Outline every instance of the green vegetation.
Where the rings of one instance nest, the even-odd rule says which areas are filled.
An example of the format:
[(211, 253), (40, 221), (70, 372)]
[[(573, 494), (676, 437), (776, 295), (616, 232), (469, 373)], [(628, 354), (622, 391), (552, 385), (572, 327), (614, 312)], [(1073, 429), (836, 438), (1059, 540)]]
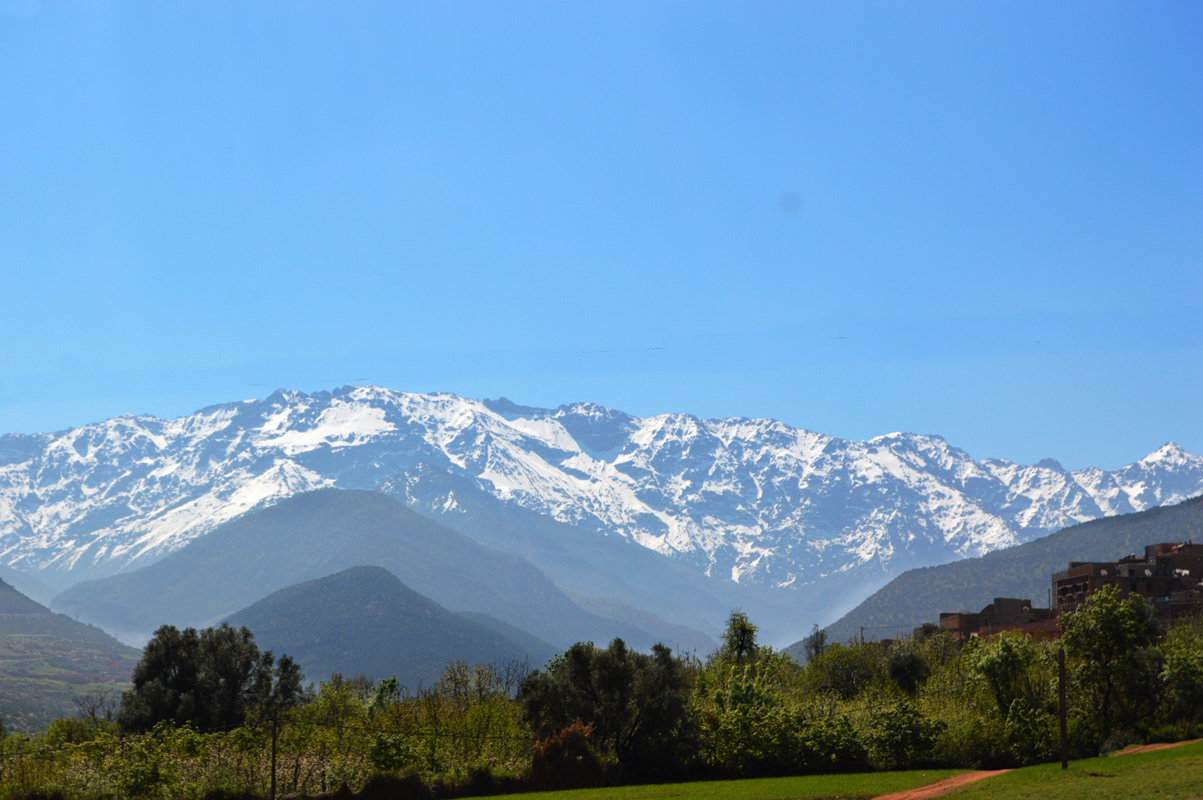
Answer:
[[(757, 627), (739, 610), (731, 615), (719, 649), (704, 661), (659, 647), (639, 654), (617, 639), (605, 647), (579, 642), (538, 672), (526, 673), (522, 664), (474, 667), (453, 662), (430, 687), (409, 692), (394, 677), (376, 682), (334, 676), (291, 706), (263, 688), (283, 681), (259, 681), (264, 661), (245, 634), (228, 627), (190, 635), (164, 628), (139, 665), (135, 690), (126, 694), (116, 724), (100, 709), (55, 722), (39, 737), (11, 736), (0, 742), (0, 763), (22, 767), (0, 771), (0, 794), (61, 791), (69, 798), (199, 798), (210, 792), (268, 794), (274, 776), (279, 794), (316, 794), (345, 786), (366, 800), (376, 797), (456, 797), (533, 790), (563, 790), (664, 781), (844, 774), (815, 781), (673, 785), (671, 793), (687, 796), (867, 796), (938, 780), (947, 769), (1023, 767), (1057, 759), (1057, 642), (1034, 641), (1011, 633), (959, 643), (947, 630), (927, 629), (914, 639), (891, 643), (819, 645), (806, 666), (757, 642)], [(1184, 620), (1164, 637), (1150, 629), (1147, 610), (1139, 599), (1121, 600), (1105, 589), (1063, 620), (1071, 759), (1089, 759), (1132, 743), (1180, 740), (1199, 734), (1198, 677), (1203, 660), (1203, 619)], [(1094, 769), (1076, 769), (1081, 781), (1161, 762), (1172, 755), (1140, 755), (1094, 762)], [(147, 675), (163, 675), (148, 697), (176, 697), (159, 716), (131, 721), (129, 710), (142, 709)], [(1039, 770), (1006, 780), (1017, 796), (1049, 795)], [(185, 718), (178, 710), (222, 708), (223, 698), (237, 700), (232, 711)], [(232, 678), (214, 679), (213, 664), (243, 664)], [(621, 797), (665, 796), (661, 787), (619, 791)], [(893, 787), (883, 769), (930, 771), (901, 773)], [(1131, 788), (1154, 773), (1115, 782)], [(1182, 769), (1197, 778), (1200, 766), (1188, 759)]]
[[(304, 703), (276, 713), (278, 792), (313, 794), (334, 790), (344, 783), (357, 790), (377, 774), (402, 774), (419, 786), (446, 787), (461, 793), (495, 791), (499, 785), (515, 786), (527, 767), (532, 740), (510, 695), (518, 675), (453, 663), (436, 686), (414, 694), (401, 694), (395, 681), (384, 681), (374, 687), (369, 682), (332, 676)], [(38, 737), (10, 736), (0, 741), (0, 796), (59, 791), (71, 798), (198, 798), (209, 792), (268, 794), (271, 786), (272, 716), (253, 706), (247, 709), (245, 725), (209, 732), (165, 721), (140, 734), (128, 733), (103, 718), (59, 720)]]
[(600, 775), (602, 762), (598, 755), (612, 756), (618, 766), (646, 780), (671, 775), (688, 765), (697, 749), (696, 730), (689, 717), (689, 699), (693, 683), (688, 662), (673, 657), (670, 649), (656, 644), (651, 655), (630, 651), (620, 639), (603, 650), (590, 643), (578, 643), (549, 664), (546, 671), (531, 674), (521, 685), (520, 700), (525, 719), (542, 739), (566, 739), (575, 724), (587, 723), (588, 731), (580, 729), (583, 758), (561, 758), (562, 748), (542, 749), (534, 764), (537, 782), (574, 782), (578, 776), (564, 773), (566, 767), (574, 771), (582, 761), (591, 761)]
[(191, 628), (180, 631), (172, 626), (162, 626), (148, 643), (133, 674), (133, 688), (123, 695), (118, 721), (124, 731), (145, 732), (162, 723), (195, 727), (201, 731), (230, 730), (242, 725), (251, 710), (261, 715), (292, 707), (302, 698), (301, 673), (288, 655), (281, 656), (278, 663), (271, 652), (260, 652), (247, 628), (236, 629), (224, 625), (199, 632)]
[[(996, 597), (1030, 598), (1036, 605), (1045, 606), (1052, 573), (1064, 569), (1069, 561), (1113, 560), (1126, 554), (1141, 552), (1146, 544), (1157, 542), (1203, 540), (1203, 497), (1196, 497), (1172, 506), (1159, 507), (1143, 512), (1099, 519), (1066, 528), (1046, 537), (985, 555), (935, 567), (910, 570), (898, 576), (827, 629), (832, 641), (846, 641), (858, 633), (860, 625), (882, 636), (905, 635), (923, 623), (936, 620), (940, 612), (980, 610)], [(793, 656), (804, 659), (802, 641), (785, 649)]]
[(45, 729), (54, 718), (76, 713), (74, 698), (102, 693), (127, 686), (138, 653), (97, 628), (77, 622), (64, 615), (51, 613), (48, 609), (18, 592), (5, 582), (0, 581), (0, 716), (9, 730), (30, 732)]

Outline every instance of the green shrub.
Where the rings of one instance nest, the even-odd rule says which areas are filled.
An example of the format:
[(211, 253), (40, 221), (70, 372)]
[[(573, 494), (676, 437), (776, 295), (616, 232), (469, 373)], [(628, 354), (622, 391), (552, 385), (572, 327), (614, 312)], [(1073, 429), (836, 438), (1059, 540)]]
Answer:
[(1016, 699), (1012, 703), (1007, 715), (1004, 727), (1008, 752), (1020, 766), (1024, 766), (1051, 761), (1056, 758), (1059, 748), (1059, 737), (1056, 718), (1043, 710), (1035, 708), (1026, 700)]
[(903, 702), (894, 707), (873, 713), (870, 720), (870, 730), (867, 736), (870, 754), (874, 762), (880, 766), (899, 769), (911, 767), (931, 760), (934, 756), (937, 740), (947, 727), (944, 721), (927, 719), (911, 704)]

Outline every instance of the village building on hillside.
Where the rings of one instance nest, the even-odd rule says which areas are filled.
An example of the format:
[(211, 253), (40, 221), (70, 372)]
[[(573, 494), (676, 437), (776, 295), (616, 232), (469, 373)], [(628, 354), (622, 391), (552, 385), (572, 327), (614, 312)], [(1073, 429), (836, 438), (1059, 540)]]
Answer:
[(1067, 569), (1052, 575), (1052, 592), (1055, 609), (1059, 614), (1072, 611), (1104, 585), (1117, 585), (1123, 598), (1134, 593), (1143, 596), (1153, 607), (1159, 618), (1172, 621), (1187, 612), (1197, 610), (1203, 600), (1203, 545), (1188, 542), (1182, 543), (1161, 543), (1145, 546), (1143, 556), (1132, 554), (1114, 562), (1070, 562)]
[(1033, 608), (1030, 599), (998, 598), (979, 612), (941, 612), (939, 618), (939, 625), (962, 637), (987, 636), (1005, 631), (1016, 631), (1036, 636), (1059, 636), (1057, 620), (1060, 614), (1074, 611), (1091, 595), (1106, 585), (1117, 585), (1122, 598), (1138, 593), (1151, 605), (1158, 618), (1170, 624), (1186, 614), (1203, 612), (1203, 545), (1189, 541), (1180, 543), (1161, 543), (1145, 546), (1143, 556), (1132, 554), (1113, 562), (1070, 562), (1065, 570), (1053, 574), (1051, 589), (1052, 608)]
[(1005, 631), (1016, 631), (1032, 635), (1056, 636), (1057, 632), (1056, 613), (1048, 608), (1032, 608), (1030, 600), (1014, 598), (997, 598), (978, 613), (962, 612), (940, 613), (939, 625), (963, 638), (974, 636), (987, 636)]

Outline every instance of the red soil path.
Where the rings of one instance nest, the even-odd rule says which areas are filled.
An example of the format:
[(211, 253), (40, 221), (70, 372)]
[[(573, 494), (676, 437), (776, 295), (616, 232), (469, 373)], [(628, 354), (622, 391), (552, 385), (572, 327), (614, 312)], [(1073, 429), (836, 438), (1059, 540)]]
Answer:
[[(874, 800), (926, 800), (940, 796), (960, 786), (1010, 771), (1005, 769), (989, 771), (971, 771), (954, 776), (935, 783), (904, 791), (876, 797)], [(1162, 743), (1133, 747), (1110, 754), (1116, 756), (1146, 752), (1184, 745), (1203, 742), (1203, 738), (1194, 740), (1171, 743)]]
[(1202, 742), (1203, 739), (1192, 740), (1172, 743), (1162, 743), (1131, 747), (1123, 750), (1111, 753), (1110, 756), (1118, 756), (1146, 752)]
[(979, 771), (973, 771), (959, 774), (935, 783), (904, 791), (881, 796), (873, 800), (925, 800), (942, 795), (960, 786), (998, 775), (1010, 771), (1005, 770)]

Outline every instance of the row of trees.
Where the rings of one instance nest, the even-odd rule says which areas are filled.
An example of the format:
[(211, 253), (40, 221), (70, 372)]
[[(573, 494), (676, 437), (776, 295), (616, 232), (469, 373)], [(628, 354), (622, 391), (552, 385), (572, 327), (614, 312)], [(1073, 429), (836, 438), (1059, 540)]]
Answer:
[(595, 760), (613, 765), (618, 776), (651, 779), (705, 775), (763, 775), (941, 764), (1008, 766), (1057, 760), (1059, 751), (1057, 650), (1063, 647), (1069, 659), (1066, 684), (1069, 743), (1072, 757), (1091, 756), (1135, 742), (1176, 740), (1196, 734), (1203, 719), (1203, 619), (1195, 617), (1162, 632), (1142, 597), (1123, 598), (1110, 586), (1089, 599), (1080, 611), (1063, 617), (1061, 639), (1038, 641), (1013, 633), (962, 642), (936, 625), (925, 626), (915, 637), (890, 643), (828, 644), (818, 629), (805, 642), (808, 659), (804, 666), (756, 642), (756, 628), (740, 611), (731, 614), (721, 648), (704, 662), (674, 657), (661, 647), (648, 656), (629, 653), (619, 640), (606, 649), (580, 644), (523, 683), (519, 699), (526, 720), (545, 742), (558, 738), (579, 742), (584, 725)]
[[(617, 639), (605, 647), (579, 642), (537, 672), (516, 664), (487, 666), (450, 665), (437, 685), (410, 691), (390, 679), (378, 683), (334, 677), (307, 692), (292, 661), (258, 652), (248, 632), (222, 628), (202, 632), (161, 629), (150, 645), (114, 720), (104, 709), (57, 722), (42, 737), (0, 741), (0, 792), (61, 789), (70, 796), (195, 797), (214, 789), (266, 793), (273, 773), (282, 793), (310, 793), (365, 785), (373, 775), (390, 775), (415, 792), (445, 796), (626, 781), (827, 772), (940, 764), (1004, 766), (1057, 759), (1057, 652), (1063, 646), (1068, 655), (1069, 740), (1073, 757), (1090, 756), (1131, 742), (1176, 739), (1197, 734), (1203, 712), (1203, 622), (1195, 618), (1160, 632), (1143, 600), (1104, 589), (1064, 621), (1060, 641), (1035, 641), (1012, 633), (963, 643), (935, 625), (886, 647), (879, 644), (828, 644), (816, 630), (804, 665), (757, 642), (757, 627), (741, 612), (732, 613), (718, 651), (704, 660), (680, 656), (661, 646), (639, 654)], [(26, 752), (21, 776), (7, 766), (16, 752)], [(277, 761), (267, 759), (272, 728), (277, 732)]]

